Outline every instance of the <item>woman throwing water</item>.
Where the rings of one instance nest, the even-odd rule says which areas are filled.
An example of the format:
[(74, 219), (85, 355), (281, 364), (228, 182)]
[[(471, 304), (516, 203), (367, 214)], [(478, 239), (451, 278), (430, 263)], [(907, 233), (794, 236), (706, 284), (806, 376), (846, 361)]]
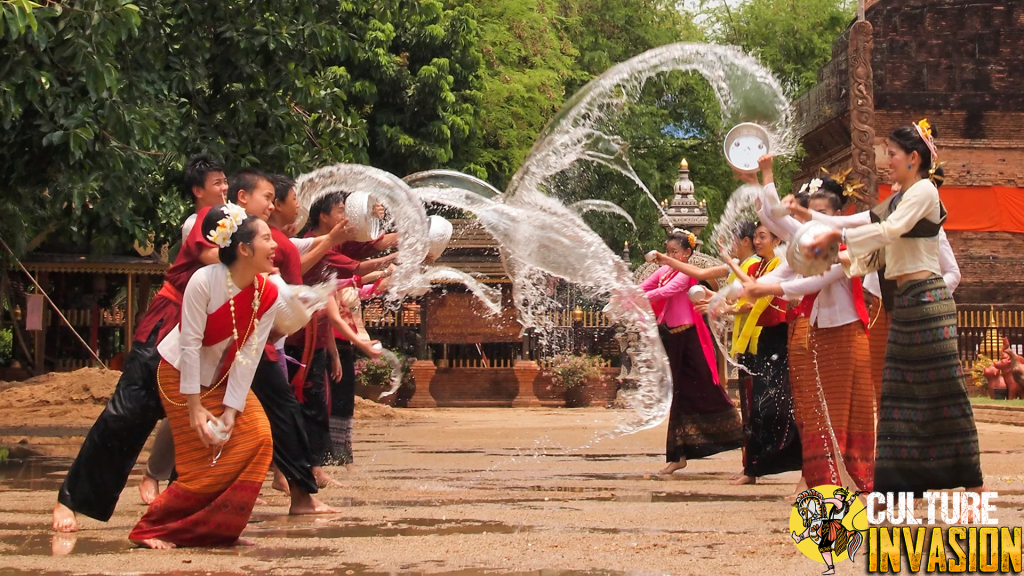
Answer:
[[(659, 324), (659, 332), (669, 360), (673, 384), (673, 392), (666, 449), (667, 466), (659, 473), (670, 474), (685, 467), (688, 458), (700, 458), (743, 447), (743, 431), (740, 416), (720, 382), (710, 332), (688, 296), (689, 289), (697, 284), (697, 280), (666, 266), (661, 267), (641, 285), (651, 304)], [(696, 246), (696, 237), (690, 232), (673, 232), (666, 243), (666, 254), (676, 260), (686, 263)]]
[(918, 124), (895, 129), (886, 140), (893, 181), (900, 184), (902, 191), (873, 209), (872, 224), (823, 233), (806, 248), (809, 255), (818, 254), (836, 241), (846, 244), (846, 253), (841, 255), (848, 276), (859, 276), (885, 266), (885, 277), (897, 282), (886, 353), (877, 433), (874, 490), (882, 492), (913, 491), (920, 497), (925, 490), (964, 487), (971, 491), (983, 491), (978, 436), (958, 355), (956, 306), (941, 275), (938, 235), (946, 214), (935, 186), (928, 178), (937, 166), (937, 154), (930, 126), (924, 120)]
[(181, 321), (157, 347), (161, 358), (156, 379), (174, 440), (177, 480), (161, 493), (129, 535), (132, 542), (151, 548), (248, 544), (241, 536), (272, 460), (272, 442), (268, 419), (249, 387), (277, 316), (289, 313), (278, 296), (278, 287), (268, 279), (276, 246), (266, 223), (233, 204), (211, 208), (201, 223), (203, 236), (218, 246), (220, 263), (207, 266), (194, 273), (183, 294)]

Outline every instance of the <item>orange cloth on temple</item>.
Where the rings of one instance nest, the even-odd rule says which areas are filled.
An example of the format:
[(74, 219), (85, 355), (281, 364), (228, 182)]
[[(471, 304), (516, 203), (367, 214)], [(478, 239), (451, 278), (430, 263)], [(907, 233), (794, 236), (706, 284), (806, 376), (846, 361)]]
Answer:
[[(939, 189), (940, 198), (949, 214), (943, 227), (948, 231), (999, 231), (1024, 233), (1024, 188), (996, 187), (956, 187), (944, 186)], [(880, 201), (891, 196), (891, 185), (881, 185), (878, 191)]]

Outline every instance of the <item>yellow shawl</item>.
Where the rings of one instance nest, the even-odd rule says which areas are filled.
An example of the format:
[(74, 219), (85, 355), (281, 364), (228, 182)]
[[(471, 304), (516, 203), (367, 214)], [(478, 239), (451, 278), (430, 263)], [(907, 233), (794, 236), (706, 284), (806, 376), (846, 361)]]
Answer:
[[(760, 315), (766, 310), (773, 300), (774, 296), (766, 296), (758, 299), (754, 302), (752, 310), (747, 315), (739, 338), (734, 338), (734, 344), (730, 354), (734, 355), (748, 352), (757, 354), (757, 343), (761, 328), (757, 326)], [(780, 263), (779, 257), (775, 257), (769, 262), (762, 275), (773, 271)], [(749, 299), (743, 298), (736, 303), (737, 308), (742, 307)]]

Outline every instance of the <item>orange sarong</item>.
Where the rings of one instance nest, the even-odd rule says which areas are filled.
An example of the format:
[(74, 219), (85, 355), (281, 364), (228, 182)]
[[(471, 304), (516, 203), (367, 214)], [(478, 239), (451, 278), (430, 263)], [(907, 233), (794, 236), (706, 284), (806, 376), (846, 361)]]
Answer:
[[(800, 386), (793, 385), (795, 410), (799, 417), (803, 458), (802, 472), (809, 486), (841, 483), (838, 468), (840, 460), (834, 453), (838, 450), (849, 474), (861, 490), (870, 490), (873, 484), (875, 431), (874, 409), (875, 393), (870, 365), (865, 361), (869, 355), (868, 338), (860, 321), (842, 326), (830, 328), (810, 327), (807, 336), (807, 354), (796, 354), (792, 370), (801, 375)], [(835, 437), (835, 444), (829, 432), (829, 421)], [(791, 350), (791, 364), (795, 356)]]
[[(232, 433), (215, 465), (211, 466), (213, 454), (210, 448), (204, 447), (195, 431), (191, 429), (185, 396), (179, 392), (180, 373), (165, 361), (161, 360), (157, 377), (163, 403), (171, 428), (175, 446), (175, 464), (179, 478), (161, 493), (129, 535), (130, 540), (159, 539), (180, 546), (221, 546), (234, 544), (246, 526), (272, 460), (272, 443), (269, 423), (261, 406), (250, 389), (244, 411), (237, 415)], [(220, 385), (202, 399), (203, 406), (216, 416), (222, 412), (226, 386)]]

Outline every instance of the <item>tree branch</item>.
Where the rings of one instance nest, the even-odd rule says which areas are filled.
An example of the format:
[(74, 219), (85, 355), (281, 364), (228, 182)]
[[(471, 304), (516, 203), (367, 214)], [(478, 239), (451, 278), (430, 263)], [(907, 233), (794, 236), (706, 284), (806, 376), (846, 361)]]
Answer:
[(99, 131), (113, 142), (117, 146), (138, 153), (154, 156), (165, 156), (166, 152), (149, 151), (141, 150), (122, 143), (110, 134), (104, 130)]

